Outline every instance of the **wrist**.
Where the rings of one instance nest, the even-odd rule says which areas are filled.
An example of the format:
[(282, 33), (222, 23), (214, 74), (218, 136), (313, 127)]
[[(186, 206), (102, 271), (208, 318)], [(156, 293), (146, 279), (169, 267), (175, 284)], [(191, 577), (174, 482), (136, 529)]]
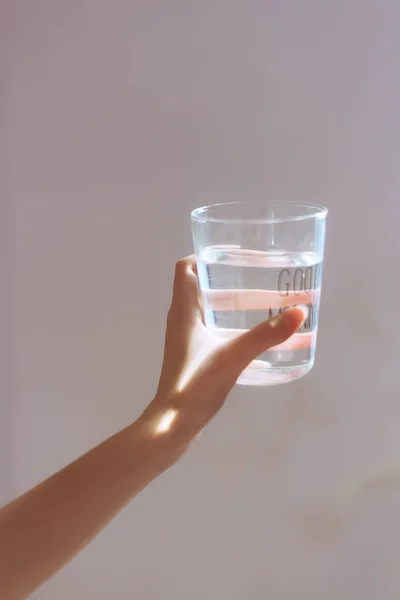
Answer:
[(179, 460), (186, 450), (189, 444), (182, 432), (177, 419), (178, 415), (177, 411), (170, 405), (166, 402), (153, 401), (145, 410), (139, 419), (130, 426), (132, 437), (135, 447), (135, 455), (143, 458), (147, 463), (152, 465), (161, 472), (171, 466)]

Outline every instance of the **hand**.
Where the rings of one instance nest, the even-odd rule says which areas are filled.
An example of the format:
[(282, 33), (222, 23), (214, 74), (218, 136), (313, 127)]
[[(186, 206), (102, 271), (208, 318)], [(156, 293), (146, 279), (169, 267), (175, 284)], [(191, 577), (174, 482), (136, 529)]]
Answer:
[(290, 309), (275, 319), (264, 323), (232, 340), (217, 344), (204, 326), (199, 301), (195, 261), (190, 257), (177, 262), (172, 303), (168, 317), (163, 367), (156, 396), (140, 418), (28, 492), (0, 510), (0, 597), (6, 600), (21, 600), (26, 597), (77, 553), (137, 494), (156, 477), (178, 459), (191, 441), (220, 409), (239, 376), (249, 363), (268, 348), (282, 343), (296, 331), (305, 317), (301, 309)]
[(299, 328), (305, 316), (301, 309), (294, 308), (285, 311), (280, 315), (225, 343), (217, 343), (211, 336), (204, 324), (196, 272), (196, 265), (194, 257), (187, 257), (176, 264), (172, 303), (168, 315), (163, 365), (156, 397), (145, 412), (144, 417), (150, 420), (155, 435), (170, 432), (178, 436), (182, 449), (186, 448), (190, 442), (219, 411), (243, 370), (258, 356), (269, 348), (285, 341)]
[(138, 493), (156, 477), (178, 459), (191, 441), (220, 409), (239, 376), (249, 363), (268, 348), (282, 343), (298, 329), (305, 316), (300, 309), (291, 309), (230, 341), (218, 343), (211, 337), (203, 322), (199, 298), (195, 262), (193, 256), (177, 262), (172, 303), (168, 317), (163, 367), (156, 396), (140, 418), (28, 492), (0, 510), (0, 597), (9, 600), (20, 600), (26, 597), (70, 559), (85, 545)]

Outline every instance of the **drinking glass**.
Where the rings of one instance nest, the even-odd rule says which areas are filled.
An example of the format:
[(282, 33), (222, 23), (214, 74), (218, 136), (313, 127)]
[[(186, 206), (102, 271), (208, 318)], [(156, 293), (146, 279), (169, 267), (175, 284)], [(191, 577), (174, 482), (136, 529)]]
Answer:
[(327, 211), (326, 207), (286, 202), (249, 202), (219, 204), (197, 208), (191, 214), (193, 238), (197, 264), (199, 284), (203, 303), (205, 324), (215, 343), (223, 343), (294, 306), (301, 307), (305, 314), (305, 319), (298, 331), (286, 341), (266, 351), (249, 365), (239, 378), (238, 383), (245, 385), (269, 385), (285, 383), (298, 379), (310, 371), (314, 363), (318, 326)]

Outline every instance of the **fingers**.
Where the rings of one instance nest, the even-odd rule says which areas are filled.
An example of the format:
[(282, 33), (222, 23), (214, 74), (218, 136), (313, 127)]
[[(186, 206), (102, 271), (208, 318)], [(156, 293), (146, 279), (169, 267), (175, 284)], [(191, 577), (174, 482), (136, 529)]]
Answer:
[(244, 289), (240, 290), (224, 289), (203, 290), (204, 301), (207, 307), (215, 311), (244, 310), (262, 310), (286, 308), (296, 305), (306, 305), (315, 303), (319, 297), (320, 289), (315, 289), (308, 292), (301, 291), (295, 294), (292, 292), (282, 295), (277, 291), (257, 289)]
[(182, 319), (199, 317), (198, 283), (197, 282), (197, 272), (195, 256), (191, 255), (178, 261), (175, 267), (175, 275), (173, 287), (173, 296), (171, 306), (171, 311), (176, 312)]
[(189, 349), (192, 337), (193, 328), (201, 317), (198, 300), (198, 291), (195, 256), (190, 256), (176, 262), (172, 302), (168, 315), (163, 362), (158, 389), (158, 394), (166, 393), (175, 387), (185, 369), (189, 355)]

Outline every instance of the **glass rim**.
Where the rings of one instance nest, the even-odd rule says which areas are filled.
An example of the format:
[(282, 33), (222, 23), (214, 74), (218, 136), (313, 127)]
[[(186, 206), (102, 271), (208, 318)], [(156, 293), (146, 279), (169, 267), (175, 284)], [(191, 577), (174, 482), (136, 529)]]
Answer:
[[(286, 201), (281, 202), (277, 201), (251, 201), (247, 202), (243, 201), (236, 202), (218, 203), (199, 207), (191, 211), (191, 219), (196, 222), (203, 223), (240, 224), (267, 224), (290, 223), (312, 219), (325, 219), (328, 213), (328, 208), (322, 205), (301, 203)], [(255, 205), (259, 206), (266, 205), (280, 205), (289, 206), (306, 209), (311, 209), (310, 213), (278, 218), (243, 218), (219, 217), (207, 216), (206, 212), (213, 208), (235, 206), (245, 206), (248, 205)]]

